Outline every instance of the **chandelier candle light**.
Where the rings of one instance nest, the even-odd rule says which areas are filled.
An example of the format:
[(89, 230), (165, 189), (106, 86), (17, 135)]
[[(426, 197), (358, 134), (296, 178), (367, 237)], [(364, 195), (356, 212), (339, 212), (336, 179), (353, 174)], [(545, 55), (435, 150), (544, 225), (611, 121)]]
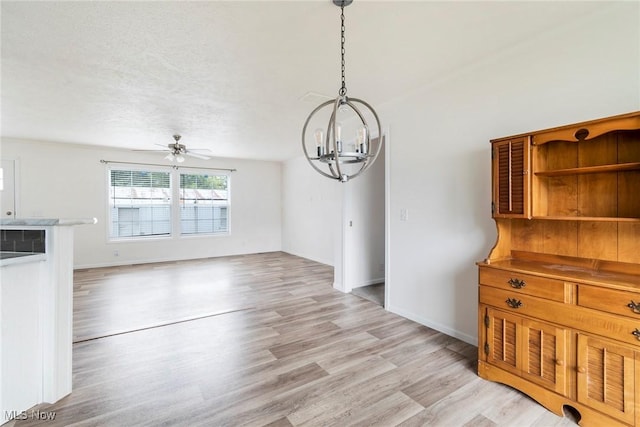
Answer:
[[(302, 132), (302, 144), (305, 156), (313, 168), (324, 176), (344, 182), (354, 178), (371, 166), (379, 155), (383, 140), (380, 123), (377, 113), (369, 104), (362, 100), (354, 98), (348, 98), (345, 80), (345, 24), (344, 7), (350, 5), (353, 0), (331, 0), (341, 11), (341, 86), (335, 100), (330, 100), (321, 104), (313, 110), (305, 122)], [(318, 112), (329, 106), (333, 106), (325, 132), (322, 128), (318, 128), (312, 133), (309, 129), (314, 127), (310, 125)], [(343, 141), (343, 131), (347, 127), (342, 123), (344, 118), (344, 124), (356, 122), (355, 141)], [(375, 122), (376, 129), (375, 137), (372, 136), (367, 120)], [(308, 148), (308, 140), (312, 138), (316, 149)], [(359, 109), (356, 104), (360, 105)]]

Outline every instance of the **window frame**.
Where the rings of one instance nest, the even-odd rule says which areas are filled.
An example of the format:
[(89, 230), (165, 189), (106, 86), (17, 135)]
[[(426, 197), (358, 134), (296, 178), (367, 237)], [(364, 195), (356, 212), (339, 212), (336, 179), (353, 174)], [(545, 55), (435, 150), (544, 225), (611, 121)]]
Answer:
[[(182, 238), (212, 237), (215, 236), (227, 236), (231, 234), (231, 180), (230, 173), (226, 172), (210, 171), (205, 169), (191, 168), (186, 171), (181, 171), (179, 167), (176, 170), (176, 184), (177, 194), (176, 198), (177, 212), (177, 235)], [(227, 196), (225, 204), (226, 210), (226, 215), (227, 224), (226, 231), (220, 232), (196, 233), (182, 233), (182, 228), (180, 212), (181, 207), (180, 190), (180, 175), (204, 175), (225, 176), (227, 181)]]
[[(124, 164), (115, 162), (107, 164), (105, 176), (106, 198), (106, 239), (108, 243), (137, 242), (144, 242), (162, 240), (204, 238), (228, 236), (231, 234), (231, 171), (221, 170), (209, 170), (205, 168), (190, 168), (174, 166)], [(170, 230), (169, 234), (158, 235), (112, 236), (112, 229), (113, 225), (110, 194), (111, 174), (112, 170), (156, 172), (168, 173), (170, 184)], [(180, 211), (181, 207), (180, 192), (180, 175), (203, 175), (226, 176), (227, 182), (227, 196), (225, 205), (227, 212), (227, 229), (223, 232), (197, 233), (182, 233)]]

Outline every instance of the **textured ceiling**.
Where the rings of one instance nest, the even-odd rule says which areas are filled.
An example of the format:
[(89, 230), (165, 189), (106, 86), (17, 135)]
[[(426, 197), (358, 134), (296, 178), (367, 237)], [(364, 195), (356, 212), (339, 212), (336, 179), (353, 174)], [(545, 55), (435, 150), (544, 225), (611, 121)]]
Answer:
[[(339, 10), (328, 0), (291, 1), (105, 2), (15, 2), (2, 0), (1, 7), (1, 114), (2, 136), (137, 149), (153, 149), (172, 142), (171, 135), (179, 132), (188, 148), (209, 148), (215, 156), (272, 160), (283, 160), (300, 154), (300, 132), (306, 116), (323, 98), (308, 93), (334, 97), (340, 85)], [(607, 2), (481, 2), (377, 1), (357, 0), (345, 10), (347, 75), (348, 94), (366, 100), (375, 106), (440, 79), (483, 58), (509, 48), (555, 25), (607, 7)]]

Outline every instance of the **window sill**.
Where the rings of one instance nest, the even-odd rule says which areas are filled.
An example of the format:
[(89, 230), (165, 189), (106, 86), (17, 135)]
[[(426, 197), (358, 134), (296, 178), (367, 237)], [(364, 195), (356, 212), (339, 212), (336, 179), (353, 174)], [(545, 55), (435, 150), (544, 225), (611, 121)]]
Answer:
[(201, 233), (185, 234), (181, 234), (177, 237), (180, 238), (187, 238), (185, 239), (196, 238), (217, 237), (225, 237), (230, 236), (231, 232), (226, 232), (224, 233)]
[(144, 242), (153, 241), (166, 240), (170, 240), (174, 237), (170, 235), (164, 235), (160, 236), (143, 236), (121, 237), (113, 238), (109, 237), (106, 243), (115, 243), (136, 242)]
[(231, 235), (230, 231), (225, 233), (206, 233), (184, 234), (173, 235), (153, 236), (147, 236), (149, 237), (141, 236), (126, 237), (112, 238), (108, 238), (107, 243), (113, 243), (111, 244), (122, 243), (135, 243), (166, 240), (181, 239), (213, 238), (220, 237), (227, 237)]

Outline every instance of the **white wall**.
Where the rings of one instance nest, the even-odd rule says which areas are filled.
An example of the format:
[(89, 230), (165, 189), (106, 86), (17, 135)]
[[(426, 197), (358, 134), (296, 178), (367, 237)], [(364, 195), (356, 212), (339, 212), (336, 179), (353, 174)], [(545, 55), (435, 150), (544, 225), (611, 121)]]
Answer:
[(384, 148), (377, 161), (363, 174), (345, 184), (322, 176), (313, 169), (303, 156), (286, 161), (283, 166), (283, 251), (336, 267), (334, 287), (349, 293), (352, 288), (378, 283), (384, 280), (385, 244), (385, 197), (384, 193), (385, 153)]
[[(633, 111), (640, 109), (640, 9), (639, 3), (617, 2), (591, 15), (583, 16), (441, 78), (387, 104), (376, 106), (383, 124), (391, 129), (392, 137), (386, 148), (389, 190), (387, 194), (390, 215), (388, 221), (387, 309), (473, 344), (477, 344), (477, 262), (485, 258), (496, 239), (495, 225), (490, 216), (490, 139)], [(303, 158), (286, 161), (283, 171), (283, 250), (327, 263), (331, 258), (331, 233), (325, 233), (317, 226), (331, 219), (326, 217), (341, 209), (342, 198), (331, 192), (337, 184), (316, 174)], [(408, 221), (400, 221), (400, 209), (407, 209)], [(415, 40), (417, 53), (421, 41)], [(336, 248), (345, 242), (335, 241)], [(346, 185), (357, 185), (357, 179)]]
[[(603, 12), (573, 21), (457, 72), (435, 84), (426, 83), (424, 88), (379, 108), (380, 115), (392, 130), (392, 142), (387, 148), (390, 173), (390, 209), (389, 310), (469, 342), (477, 344), (477, 268), (474, 263), (487, 255), (496, 238), (495, 226), (490, 217), (490, 158), (489, 139), (623, 113), (640, 110), (640, 3), (613, 3)], [(400, 222), (400, 209), (408, 209), (408, 221)]]
[(231, 173), (231, 197), (230, 218), (231, 234), (227, 236), (196, 236), (184, 238), (168, 238), (130, 242), (108, 242), (107, 195), (107, 168), (99, 159), (135, 162), (166, 164), (161, 153), (145, 153), (108, 148), (2, 138), (0, 156), (4, 159), (17, 159), (19, 166), (17, 170), (19, 200), (18, 217), (58, 217), (65, 218), (98, 217), (98, 225), (75, 227), (74, 264), (76, 268), (150, 262), (167, 260), (201, 258), (239, 254), (277, 251), (281, 249), (281, 163), (232, 159), (214, 159), (207, 161), (189, 158), (184, 166), (235, 168), (236, 172)]
[(342, 208), (341, 201), (341, 183), (322, 176), (315, 171), (303, 156), (284, 162), (282, 176), (282, 192), (283, 196), (282, 213), (282, 250), (289, 253), (329, 265), (334, 265), (334, 251), (335, 237), (340, 233)]
[[(489, 139), (632, 111), (640, 109), (640, 5), (636, 2), (612, 2), (603, 12), (579, 18), (452, 73), (386, 105), (375, 105), (384, 125), (392, 128), (393, 138), (387, 148), (390, 214), (388, 219), (389, 283), (388, 309), (472, 343), (477, 340), (477, 270), (474, 262), (484, 258), (495, 241), (495, 228), (490, 216), (490, 178)], [(69, 217), (98, 217), (100, 225), (77, 227), (75, 266), (99, 265), (268, 251), (280, 250), (332, 265), (335, 229), (340, 226), (336, 213), (342, 209), (338, 183), (320, 176), (301, 158), (279, 163), (220, 160), (206, 164), (239, 169), (232, 176), (232, 236), (158, 241), (151, 243), (106, 243), (106, 188), (104, 166), (97, 162), (101, 157), (158, 163), (159, 157), (141, 153), (2, 139), (2, 158), (20, 158), (21, 209), (23, 216)], [(400, 221), (400, 209), (408, 210), (408, 221)], [(120, 259), (113, 258), (113, 250), (120, 251)], [(390, 85), (399, 76), (388, 76)], [(420, 40), (414, 40), (419, 55)], [(78, 182), (76, 175), (87, 177)]]

